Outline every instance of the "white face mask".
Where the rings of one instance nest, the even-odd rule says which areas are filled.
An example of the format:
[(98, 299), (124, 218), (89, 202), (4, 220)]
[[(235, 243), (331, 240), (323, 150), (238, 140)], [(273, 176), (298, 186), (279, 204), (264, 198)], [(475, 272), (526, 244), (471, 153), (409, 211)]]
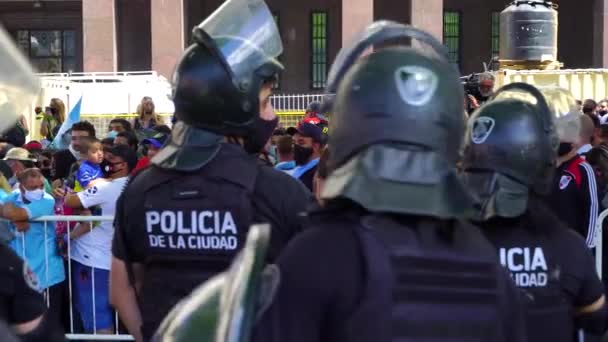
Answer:
[(81, 159), (80, 152), (76, 151), (72, 145), (70, 143), (69, 148), (69, 150), (76, 159), (76, 160), (80, 160)]
[(44, 195), (44, 190), (42, 189), (35, 189), (37, 190), (29, 191), (25, 191), (24, 196), (24, 198), (31, 202), (37, 201), (42, 199)]

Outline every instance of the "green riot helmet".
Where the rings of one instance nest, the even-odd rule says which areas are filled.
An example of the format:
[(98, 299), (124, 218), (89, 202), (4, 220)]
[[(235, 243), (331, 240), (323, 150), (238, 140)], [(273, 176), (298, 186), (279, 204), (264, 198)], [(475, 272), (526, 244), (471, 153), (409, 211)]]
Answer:
[[(472, 207), (472, 198), (456, 175), (455, 169), (464, 130), (463, 111), (463, 91), (456, 68), (448, 62), (444, 46), (427, 33), (409, 26), (387, 21), (379, 21), (368, 27), (353, 45), (342, 50), (330, 70), (327, 93), (335, 93), (325, 110), (332, 113), (329, 142), (330, 158), (329, 162), (335, 170), (329, 177), (322, 194), (324, 199), (347, 198), (371, 211), (387, 212), (448, 218), (464, 216)], [(394, 45), (382, 48), (366, 56), (360, 56), (374, 45), (383, 45), (396, 39), (409, 39), (418, 41), (416, 47)], [(418, 46), (424, 44), (432, 49), (424, 50)]]
[(249, 231), (245, 247), (234, 260), (229, 270), (214, 277), (195, 289), (190, 296), (180, 301), (162, 322), (152, 341), (157, 342), (171, 341), (176, 342), (202, 341), (225, 342), (246, 342), (250, 340), (250, 334), (255, 321), (269, 305), (278, 287), (279, 277), (277, 266), (269, 266), (264, 269), (265, 260), (270, 240), (270, 225), (253, 225)]
[(198, 169), (215, 156), (219, 148), (219, 142), (225, 136), (253, 138), (260, 115), (259, 95), (263, 85), (274, 81), (277, 75), (284, 67), (276, 59), (282, 52), (282, 44), (278, 29), (271, 13), (263, 0), (228, 0), (204, 21), (193, 30), (193, 44), (185, 50), (176, 67), (173, 78), (173, 99), (175, 106), (175, 117), (180, 125), (167, 146), (152, 162), (163, 168), (190, 171)]
[(465, 136), (463, 159), (463, 179), (479, 200), (479, 207), (474, 219), (485, 220), (495, 217), (516, 217), (522, 215), (527, 207), (528, 193), (532, 191), (543, 194), (549, 191), (555, 166), (557, 145), (558, 141), (551, 112), (542, 93), (533, 86), (522, 83), (512, 83), (498, 90), (493, 100), (479, 108), (469, 119)]

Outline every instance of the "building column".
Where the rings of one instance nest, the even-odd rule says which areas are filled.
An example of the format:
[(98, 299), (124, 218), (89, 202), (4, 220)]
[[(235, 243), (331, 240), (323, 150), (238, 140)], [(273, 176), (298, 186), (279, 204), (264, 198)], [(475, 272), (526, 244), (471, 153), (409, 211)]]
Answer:
[(374, 0), (342, 0), (342, 46), (346, 46), (364, 29), (374, 21)]
[(409, 6), (410, 20), (409, 22), (412, 26), (430, 33), (431, 34), (440, 41), (443, 41), (443, 0), (409, 0)]
[(593, 49), (593, 65), (597, 68), (608, 68), (608, 0), (594, 0), (594, 26)]
[(83, 30), (83, 68), (84, 72), (111, 72), (117, 70), (116, 35), (115, 22), (115, 0), (82, 0)]
[(185, 47), (185, 33), (184, 0), (151, 0), (151, 36), (152, 40), (151, 45), (152, 69), (170, 80), (176, 64), (182, 54)]

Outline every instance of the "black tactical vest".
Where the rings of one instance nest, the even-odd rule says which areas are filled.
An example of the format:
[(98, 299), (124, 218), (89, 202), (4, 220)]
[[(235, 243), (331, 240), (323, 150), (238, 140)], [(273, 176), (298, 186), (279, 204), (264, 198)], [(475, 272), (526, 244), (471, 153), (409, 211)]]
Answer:
[(483, 226), (487, 238), (497, 247), (499, 260), (509, 272), (516, 285), (521, 291), (521, 296), (526, 307), (526, 319), (529, 341), (573, 341), (575, 333), (574, 320), (574, 304), (572, 298), (577, 297), (582, 281), (558, 261), (564, 257), (563, 253), (568, 253), (568, 246), (574, 245), (564, 241), (564, 235), (559, 232), (560, 226), (548, 227), (540, 231), (528, 226), (534, 224), (553, 225), (551, 217), (543, 218), (543, 211), (530, 213), (525, 220), (512, 219), (500, 221), (500, 225), (489, 222)]
[(178, 301), (189, 294), (195, 287), (227, 268), (237, 253), (244, 245), (247, 233), (253, 217), (252, 198), (259, 166), (254, 158), (245, 158), (240, 154), (212, 162), (199, 171), (192, 173), (181, 173), (154, 168), (147, 176), (156, 180), (147, 187), (143, 195), (144, 201), (146, 234), (144, 241), (146, 251), (145, 272), (140, 306), (144, 322), (143, 332), (145, 337), (150, 337), (163, 318)]
[(498, 282), (500, 267), (493, 258), (494, 250), (475, 228), (439, 221), (424, 221), (405, 225), (383, 216), (369, 216), (362, 218), (358, 232), (366, 262), (365, 268), (367, 282), (359, 309), (349, 318), (344, 341), (457, 341), (461, 342), (476, 341), (505, 341), (500, 311), (501, 286)]

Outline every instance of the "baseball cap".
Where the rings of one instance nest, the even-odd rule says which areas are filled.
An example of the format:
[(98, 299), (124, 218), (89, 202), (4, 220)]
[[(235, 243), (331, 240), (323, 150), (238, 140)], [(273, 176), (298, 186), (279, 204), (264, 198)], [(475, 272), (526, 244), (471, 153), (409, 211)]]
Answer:
[(40, 142), (36, 141), (31, 141), (29, 142), (22, 147), (31, 152), (32, 151), (39, 151), (43, 149), (43, 145)]
[(28, 161), (35, 162), (38, 160), (31, 155), (29, 151), (24, 148), (16, 147), (14, 147), (9, 150), (6, 154), (4, 160), (9, 160)]
[(161, 134), (158, 135), (151, 138), (144, 139), (141, 144), (149, 144), (158, 149), (162, 148), (167, 140), (167, 135)]
[(305, 137), (308, 137), (313, 139), (313, 141), (321, 143), (323, 138), (323, 129), (311, 123), (304, 122), (299, 125), (296, 132)]

